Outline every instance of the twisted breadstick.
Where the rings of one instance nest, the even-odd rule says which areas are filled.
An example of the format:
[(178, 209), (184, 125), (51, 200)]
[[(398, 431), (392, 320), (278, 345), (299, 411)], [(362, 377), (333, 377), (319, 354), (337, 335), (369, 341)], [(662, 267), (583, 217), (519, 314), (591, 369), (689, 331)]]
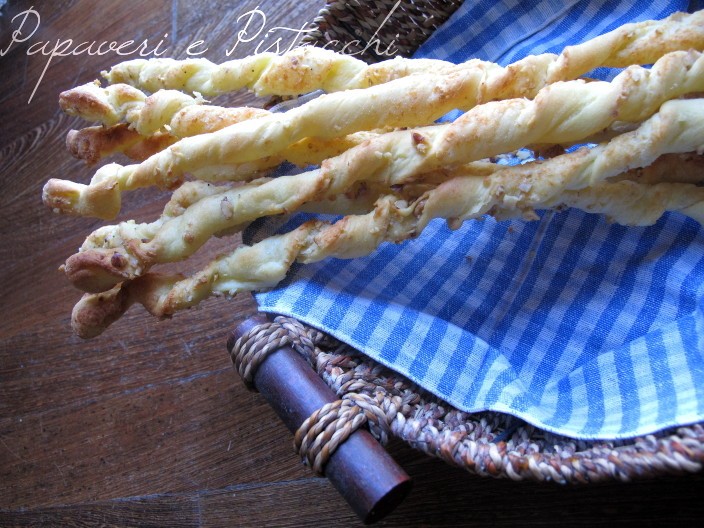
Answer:
[(281, 55), (273, 53), (261, 53), (217, 65), (206, 59), (138, 59), (126, 61), (112, 67), (109, 72), (103, 72), (103, 76), (110, 84), (125, 83), (152, 92), (167, 88), (202, 93), (208, 97), (247, 88), (259, 95), (298, 95), (320, 89), (329, 92), (368, 87), (416, 73), (436, 72), (452, 68), (453, 64), (444, 61), (428, 59), (415, 60), (399, 58), (386, 61), (381, 65), (370, 66), (358, 59), (321, 48), (302, 46)]
[(677, 212), (691, 218), (704, 225), (704, 188), (696, 185), (664, 182), (651, 185), (638, 183), (632, 179), (625, 179), (617, 182), (601, 183), (589, 188), (575, 191), (566, 191), (561, 197), (546, 201), (540, 206), (549, 208), (560, 207), (570, 207), (593, 213), (605, 215), (609, 220), (627, 226), (646, 226), (654, 224), (666, 211)]
[(267, 110), (249, 107), (239, 107), (231, 108), (203, 105), (204, 101), (201, 97), (192, 97), (175, 90), (163, 90), (149, 96), (130, 86), (123, 84), (117, 84), (103, 88), (95, 83), (88, 83), (60, 93), (59, 105), (65, 113), (83, 118), (90, 121), (96, 121), (108, 127), (123, 122), (130, 124), (130, 128), (143, 136), (149, 136), (166, 128), (175, 137), (185, 137), (215, 131), (232, 124), (271, 114)]
[[(305, 138), (288, 146), (277, 155), (256, 159), (250, 162), (227, 165), (212, 165), (200, 171), (198, 175), (201, 179), (212, 181), (245, 181), (261, 176), (262, 172), (280, 165), (283, 161), (288, 161), (300, 167), (319, 164), (325, 159), (339, 155), (345, 151), (362, 144), (378, 136), (376, 132), (358, 132), (339, 138), (332, 139), (320, 138)], [(116, 169), (123, 168), (117, 164), (110, 164), (102, 167), (97, 171), (88, 186), (66, 180), (50, 179), (45, 186), (43, 195), (45, 204), (53, 208), (55, 212), (78, 211), (84, 216), (93, 216), (106, 219), (114, 218), (119, 212), (121, 202), (119, 188), (113, 177)], [(148, 152), (170, 142), (170, 135), (158, 135), (130, 144), (134, 137), (118, 126), (116, 144), (110, 144), (111, 139), (105, 139), (101, 131), (94, 135), (92, 127), (67, 136), (67, 147), (77, 157), (91, 161), (110, 151), (122, 149), (121, 142), (125, 141), (126, 154), (139, 157)], [(171, 183), (169, 187), (177, 187), (181, 182), (177, 180)], [(103, 144), (104, 139), (108, 145)]]
[[(176, 142), (178, 138), (213, 132), (237, 122), (233, 113), (231, 122), (221, 117), (216, 117), (209, 111), (212, 107), (200, 106), (191, 106), (175, 115), (170, 126), (171, 133), (161, 132), (148, 136), (142, 136), (124, 123), (108, 127), (98, 126), (69, 131), (66, 140), (67, 149), (75, 158), (83, 160), (90, 166), (102, 159), (121, 152), (133, 160), (141, 162)], [(288, 161), (300, 167), (319, 164), (326, 158), (335, 156), (377, 134), (369, 132), (359, 132), (340, 138), (306, 138), (289, 146), (278, 156), (271, 156), (248, 163), (252, 174), (271, 168), (284, 161)], [(612, 138), (619, 134), (636, 129), (639, 123), (615, 123), (614, 125), (584, 140), (588, 143), (600, 143)], [(210, 174), (204, 179), (215, 180), (225, 180), (232, 179), (234, 171), (232, 165), (216, 169), (210, 168), (200, 174)], [(246, 180), (246, 172), (241, 170), (236, 173), (241, 175)], [(246, 120), (247, 113), (243, 112), (240, 116)], [(552, 150), (553, 144), (547, 150)]]
[[(130, 122), (136, 120), (148, 96), (136, 88), (123, 84), (116, 85), (106, 89), (101, 87), (98, 80), (61, 93), (59, 97), (59, 104), (62, 111), (69, 115), (81, 117), (85, 120), (99, 122), (107, 126), (111, 126), (119, 123), (124, 120)], [(183, 94), (186, 98), (194, 99)]]
[(106, 128), (101, 126), (97, 127), (88, 127), (78, 130), (72, 130), (67, 134), (66, 141), (67, 150), (76, 158), (83, 160), (89, 165), (93, 165), (103, 158), (118, 153), (123, 153), (133, 160), (141, 161), (173, 144), (177, 139), (169, 134), (159, 133), (146, 137), (142, 136), (137, 132), (129, 128), (127, 124), (119, 124)]
[[(457, 142), (456, 123), (448, 126), (436, 126), (423, 132), (396, 132), (380, 136), (391, 150), (399, 149), (391, 159), (376, 155), (376, 141), (349, 151), (335, 159), (326, 161), (320, 170), (235, 188), (220, 195), (200, 200), (178, 217), (164, 224), (149, 242), (138, 240), (127, 241), (123, 247), (80, 252), (67, 259), (65, 270), (70, 280), (79, 288), (90, 292), (103, 291), (120, 281), (138, 276), (157, 263), (181, 260), (193, 253), (212, 235), (263, 216), (291, 212), (303, 204), (340, 194), (365, 176), (372, 175), (376, 183), (389, 186), (407, 183), (423, 171), (429, 172), (440, 167), (443, 160), (459, 161), (486, 158), (486, 144), (479, 142), (470, 145)], [(635, 131), (621, 135), (610, 142), (590, 150), (580, 151), (568, 157), (562, 156), (526, 170), (540, 170), (559, 166), (572, 189), (579, 189), (637, 166), (647, 166), (662, 154), (697, 151), (704, 145), (704, 106), (701, 99), (666, 102), (659, 112)], [(430, 136), (428, 130), (432, 131), (445, 152), (437, 156), (430, 147), (419, 153), (415, 147), (424, 144), (417, 139)], [(541, 103), (515, 100), (486, 104), (471, 111), (481, 116), (491, 106), (498, 108), (536, 104)], [(514, 128), (527, 121), (508, 111), (509, 122)], [(503, 136), (505, 128), (496, 125), (496, 135)], [(448, 218), (455, 215), (446, 212), (436, 216)], [(116, 267), (113, 257), (120, 254)], [(450, 142), (453, 147), (448, 151), (446, 147)], [(455, 203), (448, 197), (446, 204)], [(404, 138), (410, 145), (402, 143)], [(462, 130), (472, 130), (466, 126)]]
[(234, 187), (230, 184), (218, 186), (197, 180), (186, 182), (176, 189), (165, 206), (159, 219), (149, 223), (137, 223), (133, 220), (124, 221), (114, 225), (103, 226), (89, 235), (81, 246), (80, 251), (99, 248), (122, 247), (134, 240), (151, 240), (164, 223), (183, 214), (188, 208), (204, 198), (220, 194)]
[[(551, 54), (527, 57), (506, 68), (473, 59), (459, 66), (441, 61), (398, 58), (369, 66), (357, 59), (323, 49), (306, 47), (296, 49), (282, 56), (268, 53), (228, 62), (219, 66), (204, 59), (190, 59), (183, 61), (168, 59), (132, 60), (116, 65), (106, 77), (114, 85), (102, 88), (92, 83), (63, 92), (60, 97), (60, 105), (67, 113), (98, 121), (109, 126), (126, 119), (143, 135), (147, 135), (170, 123), (174, 114), (182, 108), (203, 102), (200, 96), (193, 98), (169, 88), (188, 89), (193, 92), (214, 95), (246, 86), (261, 91), (261, 85), (274, 89), (273, 81), (295, 85), (294, 93), (302, 93), (320, 88), (329, 92), (363, 88), (384, 83), (415, 73), (445, 74), (457, 68), (478, 70), (482, 74), (489, 72), (486, 100), (520, 97), (531, 97), (542, 87), (555, 81), (572, 80), (599, 66), (624, 67), (631, 64), (647, 64), (655, 62), (666, 53), (677, 50), (704, 49), (704, 11), (692, 14), (676, 13), (662, 21), (651, 21), (629, 24), (579, 45), (568, 47), (558, 56)], [(120, 83), (124, 82), (155, 92), (150, 98), (135, 89)], [(228, 111), (217, 107), (208, 107), (203, 117)], [(143, 103), (142, 116), (135, 103)], [(172, 132), (179, 137), (194, 135)], [(274, 92), (285, 92), (286, 88), (280, 88)], [(416, 122), (410, 126), (427, 124)]]
[[(108, 128), (100, 127), (89, 127), (79, 130), (71, 130), (67, 135), (66, 144), (69, 151), (73, 156), (91, 165), (103, 158), (116, 153), (123, 153), (133, 160), (142, 161), (175, 143), (179, 139), (168, 133), (159, 133), (149, 136), (142, 136), (123, 123)], [(277, 155), (258, 159), (238, 166), (228, 165), (211, 167), (200, 173), (201, 178), (209, 180), (246, 180), (282, 163), (288, 161), (300, 167), (319, 164), (326, 158), (335, 156), (378, 135), (376, 132), (358, 132), (339, 138), (305, 138), (289, 146)], [(177, 133), (187, 136), (215, 131), (234, 123), (237, 118), (247, 119), (248, 112), (243, 112), (238, 116), (231, 114), (232, 123), (223, 118), (217, 121), (205, 119), (199, 121), (199, 111), (208, 107), (189, 107), (186, 111), (177, 113), (172, 122), (177, 124), (173, 128)]]
[[(428, 122), (455, 106), (473, 106), (485, 85), (477, 75), (458, 72), (441, 78), (420, 75), (391, 82), (374, 89), (325, 95), (289, 112), (245, 121), (216, 132), (184, 139), (138, 165), (122, 167), (115, 164), (101, 168), (88, 186), (54, 179), (48, 181), (44, 189), (44, 203), (62, 212), (111, 218), (119, 211), (122, 191), (154, 184), (168, 187), (181, 180), (186, 171), (198, 177), (208, 176), (208, 167), (242, 163), (275, 154), (305, 136), (331, 137), (383, 126), (404, 126), (417, 120)], [(532, 143), (562, 143), (579, 140), (596, 133), (615, 121), (640, 121), (653, 114), (663, 102), (681, 95), (704, 90), (704, 56), (697, 51), (668, 53), (654, 64), (651, 70), (633, 66), (620, 73), (611, 83), (574, 81), (554, 83), (540, 90), (533, 101), (523, 100), (500, 101), (484, 104), (461, 117), (443, 134), (438, 128), (427, 128), (430, 137), (405, 135), (416, 139), (411, 141), (400, 139), (404, 147), (388, 145), (380, 149), (374, 141), (366, 149), (374, 149), (374, 156), (386, 156), (394, 153), (409, 157), (398, 162), (404, 166), (397, 174), (430, 170), (425, 164), (441, 158), (444, 164), (463, 163), (513, 150)], [(388, 87), (398, 88), (402, 83), (413, 97), (408, 106), (400, 110)], [(476, 150), (484, 154), (467, 159), (467, 151)], [(370, 159), (371, 167), (387, 164), (379, 159)], [(367, 171), (357, 160), (352, 160), (354, 167)]]
[[(230, 208), (229, 200), (224, 200), (226, 191), (231, 191), (237, 184), (231, 183), (218, 186), (197, 180), (184, 183), (173, 194), (159, 219), (153, 222), (136, 224), (134, 220), (124, 221), (114, 225), (103, 226), (89, 235), (80, 248), (81, 253), (92, 249), (120, 249), (131, 245), (138, 240), (143, 244), (151, 241), (165, 222), (185, 213), (191, 205), (206, 197), (220, 196), (221, 212)], [(400, 199), (412, 202), (425, 192), (448, 178), (448, 172), (437, 171), (423, 176), (421, 182), (391, 188), (364, 182), (352, 188), (344, 194), (328, 197), (318, 202), (310, 202), (301, 206), (300, 210), (309, 213), (338, 215), (363, 214), (372, 210), (376, 201), (382, 196), (391, 192)], [(463, 170), (479, 176), (491, 175), (503, 166), (488, 162), (474, 162), (463, 166)], [(234, 228), (230, 227), (213, 234), (217, 237), (232, 232)], [(262, 178), (258, 184), (272, 180)]]
[[(446, 218), (452, 228), (458, 227), (463, 220), (479, 217), (488, 212), (504, 218), (519, 216), (532, 219), (532, 209), (565, 205), (607, 215), (614, 221), (630, 225), (651, 225), (667, 210), (678, 211), (704, 223), (704, 188), (686, 184), (660, 183), (652, 186), (629, 181), (635, 176), (626, 171), (618, 182), (598, 183), (578, 191), (564, 191), (571, 178), (563, 170), (571, 164), (574, 171), (593, 171), (587, 159), (596, 160), (591, 152), (585, 150), (580, 153), (561, 156), (536, 167), (510, 167), (485, 177), (467, 174), (465, 167), (455, 171), (456, 176), (426, 193), (411, 205), (395, 196), (384, 196), (377, 201), (374, 211), (362, 216), (348, 216), (333, 224), (311, 221), (284, 235), (273, 236), (252, 246), (239, 247), (229, 255), (217, 258), (194, 276), (147, 274), (102, 293), (85, 295), (73, 309), (72, 324), (75, 332), (84, 339), (98, 335), (135, 303), (141, 303), (153, 316), (164, 317), (195, 305), (211, 295), (230, 294), (273, 287), (281, 281), (294, 261), (309, 263), (330, 257), (353, 258), (369, 254), (385, 241), (399, 242), (415, 236), (434, 218)], [(604, 175), (592, 175), (589, 179), (598, 180)], [(616, 171), (616, 164), (608, 168)]]
[[(433, 218), (444, 218), (454, 230), (466, 220), (489, 214), (500, 220), (518, 217), (530, 220), (536, 218), (534, 209), (570, 207), (605, 215), (612, 221), (625, 225), (638, 226), (652, 225), (666, 211), (680, 212), (704, 224), (704, 188), (693, 184), (656, 180), (664, 172), (659, 160), (672, 157), (665, 155), (658, 157), (653, 164), (646, 165), (656, 153), (645, 144), (646, 155), (640, 154), (635, 162), (635, 168), (618, 172), (619, 168), (626, 169), (634, 165), (629, 155), (614, 151), (611, 144), (590, 150), (586, 148), (545, 161), (506, 169), (480, 179), (465, 170), (458, 170), (455, 177), (441, 184), (421, 197), (415, 205), (415, 231), (420, 232)], [(701, 162), (697, 155), (681, 159), (680, 176), (684, 179), (702, 178), (696, 174)], [(639, 180), (655, 182), (649, 184)]]
[(654, 163), (643, 169), (635, 169), (624, 174), (618, 178), (613, 178), (609, 181), (617, 181), (621, 178), (627, 178), (641, 184), (676, 183), (704, 184), (704, 155), (695, 153), (686, 153), (682, 154), (671, 154), (660, 156)]
[[(416, 73), (445, 72), (454, 69), (454, 65), (442, 61), (397, 58), (369, 66), (356, 58), (313, 47), (300, 47), (281, 56), (271, 53), (265, 53), (227, 62), (217, 65), (205, 59), (189, 59), (180, 61), (171, 59), (138, 59), (124, 62), (103, 73), (109, 83), (125, 83), (153, 92), (168, 88), (200, 93), (210, 96), (247, 88), (259, 95), (296, 95), (320, 89), (330, 92), (369, 87)], [(536, 90), (547, 83), (575, 78), (599, 66), (623, 67), (633, 64), (647, 64), (655, 62), (664, 53), (677, 50), (704, 49), (704, 11), (692, 14), (676, 13), (661, 21), (649, 21), (627, 24), (611, 32), (578, 45), (569, 47), (559, 56), (548, 54), (525, 59), (503, 74), (504, 78), (530, 85)], [(470, 61), (464, 67), (474, 68), (480, 62)], [(513, 92), (509, 97), (524, 95)]]
[[(180, 138), (214, 132), (246, 120), (271, 115), (267, 110), (248, 107), (226, 108), (200, 105), (196, 100), (179, 92), (165, 91), (146, 98), (141, 107), (136, 102), (114, 110), (130, 123), (131, 127), (121, 124), (108, 127), (92, 127), (70, 132), (67, 137), (67, 147), (74, 156), (91, 164), (112, 153), (121, 152), (141, 161), (174, 143)], [(280, 155), (255, 160), (243, 174), (255, 174), (286, 161), (302, 166), (318, 164), (325, 158), (337, 155), (373, 136), (373, 133), (360, 132), (341, 138), (306, 138), (286, 148)], [(112, 86), (100, 91), (90, 84), (61, 93), (64, 106), (70, 104), (73, 113), (80, 114), (83, 108), (96, 114), (96, 108), (103, 108), (112, 97), (112, 89), (123, 85)], [(218, 174), (226, 174), (221, 178), (228, 179), (233, 172), (231, 167), (211, 171), (210, 180)], [(167, 129), (168, 133), (162, 132), (152, 133), (161, 128)]]
[[(85, 268), (77, 272), (78, 276), (82, 274), (91, 275), (90, 270), (91, 265), (100, 266), (100, 261), (107, 256), (99, 251), (107, 248), (122, 247), (132, 243), (136, 240), (151, 240), (164, 224), (182, 214), (190, 207), (204, 198), (216, 195), (224, 191), (225, 186), (217, 186), (199, 181), (185, 183), (175, 191), (166, 205), (160, 218), (150, 223), (137, 223), (133, 220), (125, 221), (115, 225), (101, 227), (89, 235), (79, 250), (87, 255)], [(139, 262), (128, 254), (122, 253), (114, 253), (109, 256), (111, 266), (118, 270), (128, 264), (128, 258), (130, 267), (139, 267)], [(104, 289), (109, 289), (111, 285), (107, 284)]]

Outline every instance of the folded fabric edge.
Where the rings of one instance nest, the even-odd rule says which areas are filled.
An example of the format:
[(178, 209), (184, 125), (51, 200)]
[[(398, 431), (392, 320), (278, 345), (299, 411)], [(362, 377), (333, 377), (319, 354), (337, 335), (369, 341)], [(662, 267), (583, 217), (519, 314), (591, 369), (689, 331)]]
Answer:
[[(461, 411), (472, 414), (487, 412), (497, 412), (517, 418), (537, 428), (554, 435), (580, 441), (610, 441), (627, 440), (649, 435), (655, 435), (674, 428), (685, 427), (700, 423), (704, 423), (699, 416), (679, 416), (678, 419), (662, 423), (655, 428), (644, 426), (637, 427), (627, 433), (618, 433), (606, 436), (592, 435), (577, 435), (566, 433), (564, 428), (552, 427), (528, 412), (523, 412), (513, 409), (497, 401), (490, 409), (481, 407), (477, 408), (464, 407), (448, 401), (444, 397), (425, 387), (417, 386), (423, 390)], [(294, 318), (307, 325), (323, 332), (339, 340), (347, 343), (348, 336), (341, 332), (337, 333), (334, 329), (323, 329), (314, 321), (288, 310), (277, 308), (276, 310), (259, 305), (258, 310), (263, 313), (268, 313), (272, 315), (281, 315)], [(378, 357), (375, 353), (360, 346), (357, 350), (373, 361), (404, 377), (414, 385), (418, 385), (411, 380), (409, 373), (395, 365), (389, 363)]]

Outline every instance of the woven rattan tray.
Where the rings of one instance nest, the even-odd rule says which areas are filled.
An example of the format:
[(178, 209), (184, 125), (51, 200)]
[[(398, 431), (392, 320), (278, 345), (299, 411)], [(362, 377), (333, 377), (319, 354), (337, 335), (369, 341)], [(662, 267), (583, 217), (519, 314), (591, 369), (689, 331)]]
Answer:
[[(278, 317), (273, 321), (261, 324), (237, 341), (232, 351), (233, 360), (242, 374), (251, 369), (242, 357), (252, 357), (262, 349), (274, 350), (283, 345), (290, 346), (305, 358), (330, 388), (343, 400), (348, 400), (350, 405), (358, 404), (357, 414), (366, 414), (371, 433), (384, 443), (391, 434), (419, 450), (478, 475), (523, 480), (551, 481), (561, 483), (593, 483), (612, 480), (628, 481), (668, 474), (678, 474), (700, 471), (704, 462), (704, 427), (700, 424), (672, 429), (628, 440), (610, 441), (580, 441), (543, 431), (505, 414), (489, 412), (471, 414), (460, 411), (423, 390), (402, 376), (382, 366), (348, 346), (292, 318)], [(337, 426), (342, 429), (346, 423), (342, 421)]]

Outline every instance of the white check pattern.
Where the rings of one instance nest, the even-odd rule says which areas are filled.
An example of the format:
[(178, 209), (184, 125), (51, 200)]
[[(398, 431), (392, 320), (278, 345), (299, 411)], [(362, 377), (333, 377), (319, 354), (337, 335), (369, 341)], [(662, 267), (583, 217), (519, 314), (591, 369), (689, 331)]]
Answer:
[[(571, 210), (566, 212), (544, 212), (536, 222), (483, 220), (468, 222), (457, 231), (450, 231), (442, 221), (433, 221), (418, 239), (399, 245), (385, 244), (369, 257), (350, 260), (331, 259), (315, 265), (295, 265), (286, 281), (275, 290), (255, 295), (260, 310), (292, 316), (331, 334), (408, 377), (455, 406), (468, 411), (493, 410), (509, 413), (544, 429), (577, 438), (622, 438), (704, 420), (704, 229), (693, 220), (671, 213), (649, 228), (628, 228), (611, 224), (598, 216)], [(508, 64), (530, 53), (559, 52), (565, 45), (584, 41), (628, 22), (662, 18), (674, 11), (701, 8), (684, 1), (563, 1), (475, 0), (466, 2), (416, 55), (460, 62), (472, 57)], [(244, 233), (247, 241), (291, 229), (309, 217), (297, 214), (281, 227), (270, 221), (257, 222)], [(613, 72), (600, 69), (589, 75), (608, 79)]]

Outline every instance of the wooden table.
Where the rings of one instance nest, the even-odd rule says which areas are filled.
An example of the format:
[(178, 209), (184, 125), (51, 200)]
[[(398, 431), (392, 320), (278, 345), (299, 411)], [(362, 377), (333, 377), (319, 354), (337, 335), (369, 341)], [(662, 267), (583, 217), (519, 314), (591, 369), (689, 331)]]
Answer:
[[(31, 38), (29, 17), (23, 33), (0, 60), (0, 201), (2, 311), (0, 322), (0, 526), (112, 525), (161, 526), (360, 525), (327, 480), (312, 476), (293, 453), (290, 435), (259, 395), (247, 391), (234, 373), (225, 349), (226, 336), (233, 326), (256, 311), (250, 296), (208, 301), (200, 308), (159, 323), (136, 307), (98, 339), (85, 342), (70, 333), (70, 310), (79, 297), (57, 268), (101, 222), (56, 215), (41, 204), (41, 187), (50, 176), (87, 181), (93, 172), (64, 151), (66, 131), (84, 124), (59, 112), (58, 92), (93, 79), (120, 58), (115, 55), (54, 57), (44, 72), (48, 56), (26, 53), (35, 42), (63, 40), (157, 42), (162, 36), (171, 56), (184, 57), (188, 45), (203, 39), (210, 49), (202, 56), (222, 62), (248, 17), (243, 15), (257, 6), (267, 16), (265, 30), (279, 26), (297, 29), (314, 17), (322, 2), (287, 1), (229, 2), (56, 0), (51, 2), (11, 1), (0, 18), (0, 48), (4, 53), (20, 20), (11, 18), (34, 5), (42, 18)], [(403, 505), (383, 523), (389, 526), (430, 525), (466, 526), (528, 524), (684, 523), (703, 519), (704, 477), (688, 476), (645, 483), (571, 487), (479, 479), (393, 442), (389, 451), (415, 479), (415, 489)], [(159, 213), (164, 198), (158, 191), (131, 192), (121, 218), (152, 218)], [(236, 47), (233, 59), (252, 52), (264, 37), (264, 31), (258, 37)], [(240, 94), (229, 98), (230, 104), (254, 103), (252, 97)], [(288, 47), (292, 32), (287, 32), (281, 44)]]

